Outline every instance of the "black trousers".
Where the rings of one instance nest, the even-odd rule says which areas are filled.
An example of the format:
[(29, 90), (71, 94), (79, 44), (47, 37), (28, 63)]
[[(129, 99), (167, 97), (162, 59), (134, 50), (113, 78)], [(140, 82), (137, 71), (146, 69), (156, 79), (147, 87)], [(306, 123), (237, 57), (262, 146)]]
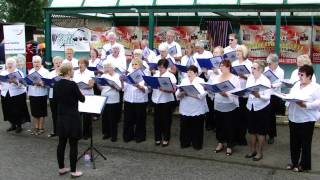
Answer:
[(239, 144), (240, 145), (247, 145), (246, 135), (248, 127), (248, 122), (247, 115), (248, 111), (246, 107), (247, 102), (248, 98), (239, 97), (239, 106), (237, 115), (234, 117), (236, 120), (235, 125), (236, 123), (235, 134), (235, 143)]
[(276, 115), (279, 110), (281, 106), (281, 101), (282, 101), (279, 97), (272, 95), (270, 101), (271, 106), (270, 111), (269, 125), (268, 134), (269, 138), (273, 138), (277, 136), (276, 121)]
[(92, 115), (88, 113), (81, 113), (81, 114), (83, 121), (83, 137), (87, 137), (87, 138), (91, 136), (92, 132)]
[(210, 111), (206, 113), (205, 125), (206, 129), (215, 129), (216, 127), (216, 125), (214, 113), (214, 102), (215, 101), (211, 100), (211, 98), (207, 96), (206, 99), (209, 110)]
[(192, 144), (193, 148), (198, 150), (202, 149), (203, 144), (204, 124), (205, 115), (193, 116), (185, 116), (181, 115), (180, 118), (180, 144), (182, 148), (184, 147), (188, 147)]
[(154, 125), (155, 141), (162, 141), (160, 140), (168, 141), (170, 140), (171, 134), (172, 115), (174, 106), (173, 103), (174, 102), (168, 102), (166, 103), (154, 104)]
[(72, 138), (63, 137), (59, 137), (59, 141), (57, 149), (57, 157), (59, 168), (60, 169), (64, 168), (65, 167), (64, 162), (64, 158), (66, 145), (68, 140), (69, 140), (69, 144), (70, 150), (69, 155), (71, 172), (75, 172), (76, 170), (76, 165), (78, 153), (78, 139)]
[[(290, 137), (290, 147), (291, 159), (293, 166), (301, 166), (303, 170), (311, 170), (311, 151), (312, 139), (314, 128), (315, 122), (296, 123), (292, 122), (289, 119)], [(300, 159), (300, 164), (299, 162)]]
[(117, 139), (118, 125), (118, 124), (120, 117), (121, 111), (120, 107), (120, 103), (117, 103), (113, 104), (106, 104), (102, 115), (102, 133), (106, 136), (111, 136), (112, 139)]
[(234, 117), (237, 117), (237, 113), (238, 109), (236, 109), (234, 110), (229, 112), (225, 112), (215, 111), (216, 115), (217, 124), (216, 129), (216, 137), (219, 143), (226, 143), (228, 148), (229, 147), (231, 148), (234, 146), (236, 137), (235, 131), (238, 119)]
[(134, 103), (124, 102), (124, 113), (123, 134), (123, 139), (126, 143), (134, 139), (137, 141), (145, 141), (146, 137), (146, 109), (147, 103)]
[(51, 111), (53, 124), (53, 133), (56, 134), (56, 130), (57, 116), (57, 105), (56, 101), (52, 98), (49, 99)]

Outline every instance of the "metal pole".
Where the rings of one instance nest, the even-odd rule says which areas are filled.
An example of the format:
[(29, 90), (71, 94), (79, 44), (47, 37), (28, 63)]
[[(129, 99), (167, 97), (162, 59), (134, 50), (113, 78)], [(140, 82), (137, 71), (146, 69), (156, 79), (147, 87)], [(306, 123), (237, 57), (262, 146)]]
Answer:
[(154, 44), (154, 27), (155, 29), (154, 24), (155, 24), (154, 21), (154, 14), (151, 10), (149, 13), (149, 40), (148, 38), (149, 42), (149, 48), (153, 50)]
[(276, 13), (276, 35), (275, 39), (276, 37), (275, 42), (275, 52), (279, 57), (280, 59), (280, 48), (281, 38), (280, 40), (281, 32), (281, 11), (277, 10)]
[(45, 57), (46, 65), (50, 67), (52, 66), (52, 57), (51, 40), (51, 13), (50, 13), (46, 11), (45, 12), (45, 24), (44, 22), (45, 26)]

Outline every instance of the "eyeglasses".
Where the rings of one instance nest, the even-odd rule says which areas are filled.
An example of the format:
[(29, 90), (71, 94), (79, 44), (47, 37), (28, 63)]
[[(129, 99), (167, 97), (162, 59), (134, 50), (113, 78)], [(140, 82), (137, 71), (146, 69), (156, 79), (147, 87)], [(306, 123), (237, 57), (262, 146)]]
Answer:
[(229, 39), (229, 41), (234, 41), (236, 39)]

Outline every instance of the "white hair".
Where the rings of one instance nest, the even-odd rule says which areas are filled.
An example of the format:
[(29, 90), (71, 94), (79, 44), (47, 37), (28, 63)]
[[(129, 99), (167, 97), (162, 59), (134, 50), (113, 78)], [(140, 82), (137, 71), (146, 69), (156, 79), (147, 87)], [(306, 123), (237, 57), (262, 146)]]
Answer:
[(144, 52), (140, 49), (135, 49), (133, 52), (133, 54), (137, 54), (142, 55), (143, 53)]
[(111, 66), (114, 70), (115, 68), (115, 67), (113, 63), (107, 61), (103, 61), (102, 65), (104, 66), (102, 67)]
[(204, 48), (204, 43), (201, 41), (197, 41), (195, 45), (195, 47), (199, 47)]
[(32, 62), (34, 62), (38, 61), (42, 62), (42, 58), (39, 56), (37, 55), (32, 57)]
[(57, 61), (58, 61), (62, 62), (63, 60), (63, 58), (59, 56), (55, 56), (52, 61), (53, 63)]
[(114, 36), (116, 38), (117, 37), (115, 33), (115, 32), (112, 31), (108, 33), (107, 36), (107, 37)]
[(116, 44), (112, 46), (112, 49), (116, 49), (120, 50), (120, 45)]
[(6, 60), (6, 66), (10, 63), (14, 65), (15, 67), (16, 65), (16, 59), (13, 57), (8, 57)]
[(168, 51), (168, 47), (167, 44), (163, 43), (161, 43), (158, 48), (160, 52), (161, 51)]

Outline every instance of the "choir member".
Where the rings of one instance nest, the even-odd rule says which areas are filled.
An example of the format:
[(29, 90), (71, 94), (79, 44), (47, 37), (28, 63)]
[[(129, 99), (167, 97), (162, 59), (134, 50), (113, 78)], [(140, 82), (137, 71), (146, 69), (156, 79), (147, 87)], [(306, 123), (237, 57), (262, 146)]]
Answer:
[[(148, 89), (145, 85), (144, 80), (136, 84), (132, 84), (125, 82), (122, 77), (124, 96), (124, 115), (123, 134), (123, 138), (124, 142), (128, 142), (134, 139), (138, 143), (142, 142), (146, 140), (146, 108), (148, 100)], [(141, 59), (133, 59), (131, 63), (132, 67), (132, 71), (142, 68), (143, 64)]]
[(125, 50), (123, 46), (123, 45), (120, 44), (116, 42), (117, 38), (116, 34), (113, 32), (109, 32), (107, 35), (107, 37), (108, 43), (103, 46), (101, 53), (101, 59), (104, 60), (108, 57), (107, 56), (111, 54), (113, 50), (113, 48), (115, 45), (118, 46), (119, 51), (120, 55), (121, 56), (125, 57)]
[[(56, 136), (56, 132), (57, 114), (57, 105), (54, 99), (53, 98), (53, 88), (50, 88), (49, 91), (49, 99), (51, 111), (53, 124), (53, 129), (52, 133), (48, 135), (48, 137), (52, 137)], [(54, 77), (60, 76), (60, 67), (63, 60), (61, 57), (57, 56), (53, 58), (53, 70), (49, 73), (48, 78), (51, 79), (56, 78)]]
[[(296, 69), (292, 72), (290, 77), (290, 81), (293, 83), (297, 82), (300, 79), (298, 74), (299, 68), (303, 66), (304, 65), (312, 65), (311, 59), (310, 59), (309, 55), (305, 54), (303, 55), (301, 55), (297, 57), (297, 63), (296, 61), (297, 67), (297, 69)], [(315, 73), (312, 77), (312, 81), (315, 82), (316, 82), (316, 78)]]
[(169, 77), (173, 86), (173, 91), (168, 91), (161, 88), (159, 89), (153, 89), (152, 96), (152, 101), (154, 104), (154, 125), (155, 141), (155, 145), (159, 146), (162, 142), (162, 146), (165, 147), (169, 145), (169, 143), (171, 135), (171, 130), (172, 116), (175, 98), (173, 93), (175, 92), (175, 85), (177, 81), (174, 75), (168, 71), (169, 62), (165, 59), (160, 59), (157, 64), (158, 64), (158, 70), (154, 75), (154, 77)]
[(312, 80), (313, 74), (314, 76), (314, 71), (311, 65), (304, 65), (299, 68), (298, 77), (299, 75), (299, 81), (292, 87), (290, 91), (289, 96), (297, 99), (301, 99), (301, 101), (293, 102), (289, 102), (288, 113), (290, 136), (290, 150), (291, 164), (288, 164), (287, 169), (299, 172), (311, 170), (311, 147), (313, 134), (315, 123), (320, 117), (320, 87), (317, 83)]
[(228, 38), (229, 44), (228, 46), (224, 48), (224, 53), (228, 53), (234, 51), (236, 51), (239, 46), (238, 43), (237, 35), (234, 33), (229, 34)]
[[(59, 175), (63, 175), (71, 171), (71, 177), (75, 178), (83, 175), (81, 171), (77, 171), (76, 166), (78, 151), (78, 141), (82, 136), (82, 123), (80, 119), (80, 115), (78, 109), (78, 101), (84, 102), (85, 98), (79, 89), (76, 83), (71, 80), (73, 76), (73, 67), (71, 63), (63, 63), (60, 68), (60, 74), (63, 78), (54, 85), (53, 92), (53, 98), (57, 105), (57, 134), (59, 137), (59, 141), (57, 149), (57, 158), (59, 167), (58, 171)], [(64, 157), (67, 141), (69, 141), (70, 151), (69, 156), (71, 169), (66, 167), (64, 163)]]
[(156, 54), (149, 48), (149, 41), (147, 39), (143, 39), (140, 43), (141, 49), (143, 52), (142, 56), (142, 60), (147, 62), (151, 62), (156, 58)]
[(64, 62), (61, 63), (65, 63), (70, 62), (72, 64), (73, 68), (78, 68), (78, 59), (74, 58), (74, 52), (73, 48), (66, 48), (65, 53), (65, 55), (66, 59), (62, 61)]
[[(193, 58), (194, 52), (194, 46), (192, 44), (188, 44), (185, 48), (185, 55), (181, 58), (181, 62), (179, 63), (183, 66), (187, 66), (188, 67), (192, 65), (194, 65), (198, 68), (198, 72), (202, 72), (201, 71), (201, 69), (197, 61)], [(181, 73), (182, 77), (182, 78), (186, 78), (187, 77), (187, 73)], [(198, 74), (200, 73), (196, 73)]]
[(166, 44), (168, 48), (169, 52), (168, 52), (170, 56), (175, 57), (173, 58), (177, 61), (181, 61), (180, 60), (182, 56), (182, 52), (181, 47), (175, 40), (175, 31), (169, 30), (168, 32), (167, 30), (166, 37), (166, 42), (163, 43)]
[[(245, 156), (247, 158), (252, 158), (253, 161), (260, 161), (263, 157), (263, 149), (265, 142), (266, 136), (268, 132), (269, 121), (270, 115), (269, 116), (270, 110), (270, 103), (271, 89), (267, 89), (262, 91), (255, 91), (249, 94), (248, 100), (246, 106), (248, 110), (248, 132), (250, 135), (250, 153)], [(264, 65), (262, 61), (255, 61), (252, 66), (252, 74), (248, 78), (247, 82), (246, 87), (251, 87), (260, 84), (270, 88), (271, 84), (269, 79), (263, 75), (264, 69)]]
[[(235, 132), (237, 123), (235, 122), (239, 119), (234, 118), (238, 116), (238, 112), (239, 102), (238, 97), (228, 92), (224, 92), (216, 93), (214, 99), (214, 108), (216, 117), (216, 137), (218, 141), (218, 144), (215, 150), (215, 154), (216, 153), (222, 152), (225, 146), (224, 143), (226, 144), (226, 155), (228, 156), (232, 155), (233, 151), (233, 147), (235, 143)], [(212, 81), (213, 84), (217, 84), (225, 81), (229, 81), (233, 84), (236, 89), (240, 89), (240, 83), (237, 76), (233, 75), (231, 72), (231, 68), (232, 68), (230, 60), (223, 60), (220, 65), (221, 74), (215, 77)]]
[[(34, 83), (28, 87), (28, 95), (30, 100), (30, 104), (31, 114), (33, 116), (34, 122), (34, 128), (31, 132), (32, 135), (39, 135), (44, 133), (44, 119), (47, 115), (47, 106), (48, 88), (44, 86), (44, 85), (43, 81), (39, 80), (41, 81), (32, 82)], [(42, 60), (40, 56), (33, 56), (32, 60), (33, 66), (33, 68), (29, 71), (29, 75), (35, 72), (37, 72), (44, 78), (48, 78), (49, 72), (49, 71), (42, 66)]]
[(102, 126), (103, 140), (107, 139), (111, 137), (111, 141), (113, 142), (117, 141), (118, 126), (118, 122), (120, 121), (121, 108), (119, 91), (121, 91), (122, 87), (119, 74), (118, 74), (114, 71), (114, 67), (112, 63), (108, 63), (105, 61), (103, 62), (104, 74), (103, 73), (101, 77), (102, 78), (108, 79), (116, 83), (117, 86), (110, 85), (104, 86), (98, 86), (99, 89), (101, 89), (101, 96), (107, 97), (107, 99), (105, 107), (103, 111), (102, 118)]
[[(22, 130), (21, 125), (26, 122), (30, 122), (30, 117), (27, 106), (26, 101), (26, 87), (20, 83), (18, 79), (14, 78), (10, 78), (7, 82), (0, 82), (1, 88), (1, 98), (3, 117), (4, 121), (8, 121), (11, 126), (7, 130), (7, 132), (14, 131), (19, 134)], [(6, 59), (6, 69), (1, 71), (0, 74), (1, 76), (5, 76), (11, 73), (19, 72), (23, 78), (24, 73), (16, 68), (16, 60), (11, 57)]]
[(188, 66), (187, 77), (183, 79), (180, 85), (183, 86), (188, 85), (192, 85), (198, 90), (199, 94), (195, 96), (187, 95), (183, 90), (179, 89), (176, 92), (177, 99), (180, 100), (179, 110), (180, 116), (180, 142), (181, 148), (186, 148), (190, 146), (197, 150), (202, 149), (203, 143), (203, 134), (205, 114), (208, 110), (206, 99), (206, 93), (203, 87), (200, 83), (204, 83), (204, 80), (198, 76), (198, 69), (195, 65)]

